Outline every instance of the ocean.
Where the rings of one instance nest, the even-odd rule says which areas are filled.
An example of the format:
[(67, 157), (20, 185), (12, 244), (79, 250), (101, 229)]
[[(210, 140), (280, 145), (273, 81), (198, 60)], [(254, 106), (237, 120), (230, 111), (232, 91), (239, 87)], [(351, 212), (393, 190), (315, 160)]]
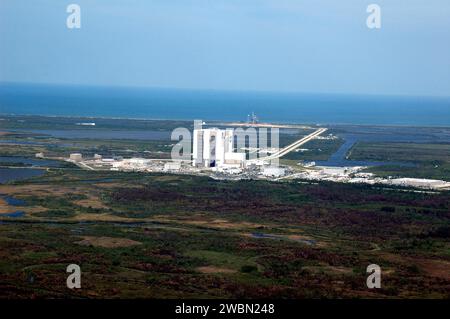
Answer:
[(254, 112), (262, 122), (321, 124), (401, 125), (422, 126), (450, 126), (450, 97), (419, 97), (321, 94), (239, 92), (190, 90), (71, 86), (55, 85), (7, 84), (0, 85), (0, 114), (66, 116), (105, 117), (155, 119), (239, 121), (246, 121), (249, 113)]

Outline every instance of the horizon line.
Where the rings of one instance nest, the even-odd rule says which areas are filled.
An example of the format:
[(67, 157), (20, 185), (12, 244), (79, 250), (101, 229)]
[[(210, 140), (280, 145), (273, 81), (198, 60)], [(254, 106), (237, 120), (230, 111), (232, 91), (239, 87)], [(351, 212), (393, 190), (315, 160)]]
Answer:
[(427, 98), (439, 98), (450, 99), (450, 95), (430, 95), (428, 94), (418, 95), (402, 93), (391, 94), (387, 93), (361, 93), (339, 92), (303, 91), (281, 90), (267, 90), (245, 89), (231, 89), (209, 88), (199, 88), (177, 87), (148, 86), (138, 85), (118, 85), (96, 84), (66, 83), (42, 82), (10, 81), (4, 81), (0, 80), (0, 86), (5, 85), (24, 85), (47, 86), (74, 87), (97, 88), (110, 88), (146, 90), (170, 90), (187, 91), (210, 92), (235, 93), (273, 94), (288, 95), (327, 95), (331, 96), (335, 95), (342, 96), (368, 96), (391, 97)]

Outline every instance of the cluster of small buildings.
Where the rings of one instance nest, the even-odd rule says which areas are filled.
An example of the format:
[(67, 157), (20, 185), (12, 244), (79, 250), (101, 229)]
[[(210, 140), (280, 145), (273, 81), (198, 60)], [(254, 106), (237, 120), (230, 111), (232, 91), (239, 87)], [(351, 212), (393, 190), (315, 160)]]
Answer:
[(360, 172), (367, 167), (325, 167), (317, 166), (312, 169), (305, 169), (304, 171), (288, 176), (291, 178), (301, 179), (315, 181), (326, 181), (346, 183), (361, 183), (375, 185), (379, 184), (383, 185), (394, 186), (410, 187), (433, 190), (450, 190), (450, 182), (439, 180), (426, 179), (408, 178), (387, 178), (377, 177), (372, 173)]
[(401, 186), (407, 186), (419, 188), (426, 188), (436, 190), (450, 190), (450, 183), (445, 181), (439, 180), (428, 179), (406, 178), (398, 178), (396, 179), (390, 179), (390, 181), (392, 185)]

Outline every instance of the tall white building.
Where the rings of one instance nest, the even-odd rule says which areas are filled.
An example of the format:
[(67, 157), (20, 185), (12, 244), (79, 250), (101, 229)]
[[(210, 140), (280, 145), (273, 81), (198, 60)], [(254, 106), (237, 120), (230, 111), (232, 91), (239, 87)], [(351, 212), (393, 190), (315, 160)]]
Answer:
[(194, 129), (193, 144), (193, 166), (216, 167), (222, 167), (227, 165), (234, 165), (243, 166), (245, 162), (245, 153), (234, 153), (234, 134), (233, 129), (228, 129), (224, 130), (216, 128), (211, 128), (209, 129)]

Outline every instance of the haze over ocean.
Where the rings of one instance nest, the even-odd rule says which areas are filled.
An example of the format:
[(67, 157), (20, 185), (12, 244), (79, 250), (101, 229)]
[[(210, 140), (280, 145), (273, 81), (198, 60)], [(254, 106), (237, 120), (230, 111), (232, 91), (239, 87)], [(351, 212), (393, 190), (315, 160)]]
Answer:
[(444, 97), (383, 96), (355, 95), (248, 92), (133, 88), (16, 84), (2, 83), (0, 87), (0, 114), (101, 117), (139, 118), (152, 119), (182, 119), (191, 120), (195, 119), (233, 121), (245, 121), (248, 113), (255, 112), (263, 122), (307, 123), (330, 124), (365, 124), (431, 126), (450, 126), (450, 98)]
[[(381, 21), (379, 30), (367, 26), (369, 1), (351, 0), (338, 1), (332, 0), (197, 0), (175, 1), (160, 0), (106, 1), (77, 0), (80, 10), (80, 28), (67, 28), (68, 2), (52, 0), (0, 0), (0, 114), (27, 114), (172, 119), (191, 119), (244, 121), (252, 110), (265, 122), (330, 123), (434, 126), (450, 126), (450, 0), (378, 0)], [(184, 88), (180, 89), (138, 89), (143, 88)], [(315, 92), (310, 94), (288, 92)]]

